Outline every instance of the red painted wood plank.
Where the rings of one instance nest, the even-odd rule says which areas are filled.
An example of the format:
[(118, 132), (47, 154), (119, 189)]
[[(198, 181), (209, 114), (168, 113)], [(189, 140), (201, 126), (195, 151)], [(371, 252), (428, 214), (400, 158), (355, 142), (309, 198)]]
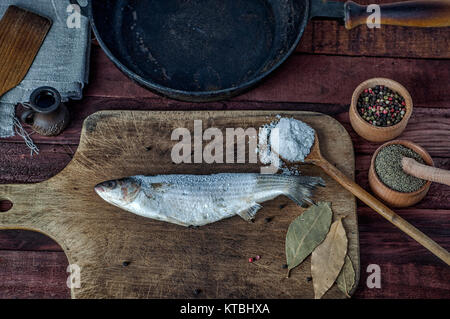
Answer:
[[(0, 155), (0, 183), (28, 183), (39, 182), (50, 178), (60, 172), (71, 160), (71, 152), (76, 150), (76, 146), (60, 145), (40, 145), (41, 149), (41, 154), (30, 159), (28, 152), (23, 144), (3, 143), (0, 142), (0, 148), (8, 150), (9, 155), (5, 157)], [(433, 183), (428, 194), (416, 207), (434, 209), (450, 209), (450, 187), (443, 185)], [(370, 191), (368, 184), (368, 171), (371, 159), (371, 155), (357, 155), (356, 160), (356, 180), (361, 186)], [(448, 157), (444, 158), (434, 157), (435, 165), (441, 168), (450, 169), (450, 160)]]
[(0, 230), (0, 251), (4, 250), (23, 251), (47, 251), (62, 252), (62, 248), (54, 241), (50, 238), (40, 233), (36, 232), (20, 230)]
[[(441, 80), (450, 78), (450, 60), (429, 60), (336, 56), (296, 54), (290, 57), (286, 63), (268, 79), (251, 91), (234, 99), (241, 101), (268, 101), (340, 104), (345, 105), (350, 103), (352, 94), (357, 85), (368, 78), (377, 77), (386, 77), (391, 78), (401, 83), (410, 91), (415, 105), (430, 107), (448, 107), (450, 92), (447, 85)], [(116, 68), (113, 65), (99, 48), (94, 48), (92, 58), (92, 70), (91, 83), (85, 92), (86, 96), (134, 98), (156, 98), (156, 95), (132, 82)]]
[[(442, 267), (430, 265), (419, 266), (411, 263), (398, 264), (387, 262), (377, 262), (363, 261), (365, 257), (362, 253), (361, 281), (353, 298), (439, 298), (448, 299), (450, 295), (450, 290), (448, 286), (448, 271)], [(43, 255), (48, 253), (41, 253), (39, 259), (28, 256), (34, 252), (25, 252), (16, 257), (7, 256), (9, 264), (17, 265), (13, 274), (7, 273), (4, 268), (0, 270), (0, 278), (7, 278), (7, 281), (0, 285), (0, 298), (70, 298), (70, 293), (64, 284), (67, 279), (65, 270), (68, 262), (58, 261), (58, 264), (46, 265), (48, 259), (54, 259)], [(370, 263), (380, 265), (381, 273), (381, 288), (368, 289), (366, 282), (368, 276), (367, 267)], [(34, 259), (35, 264), (38, 260), (41, 265), (20, 265), (20, 261)], [(52, 268), (51, 275), (47, 271), (41, 272), (41, 268)]]
[[(286, 81), (278, 74), (292, 73), (291, 67), (285, 66), (275, 76), (249, 95), (257, 93), (263, 99), (252, 101), (242, 101), (242, 97), (226, 103), (202, 104), (187, 104), (160, 98), (137, 86), (119, 73), (98, 49), (94, 55), (93, 86), (87, 91), (99, 92), (97, 86), (100, 81), (96, 73), (107, 70), (103, 75), (107, 80), (105, 88), (111, 88), (113, 93), (123, 97), (124, 90), (128, 99), (104, 99), (90, 98), (73, 105), (76, 110), (74, 125), (62, 136), (57, 139), (40, 139), (43, 159), (33, 163), (28, 162), (27, 150), (16, 145), (17, 140), (10, 140), (11, 147), (7, 148), (4, 143), (0, 144), (0, 148), (8, 158), (4, 161), (0, 160), (0, 182), (12, 182), (15, 176), (23, 182), (31, 182), (46, 179), (60, 171), (70, 160), (72, 150), (61, 144), (77, 144), (82, 119), (94, 111), (100, 109), (287, 109), (302, 109), (309, 110), (314, 108), (325, 113), (336, 115), (351, 133), (357, 151), (364, 156), (357, 156), (357, 180), (363, 184), (367, 182), (364, 167), (368, 167), (369, 156), (377, 145), (366, 142), (353, 134), (347, 120), (346, 105), (349, 101), (346, 93), (335, 91), (337, 97), (329, 98), (330, 92), (325, 94), (334, 104), (309, 104), (318, 97), (311, 93), (326, 90), (329, 86), (319, 85), (315, 91), (311, 89), (285, 93), (289, 88), (298, 89), (298, 84), (309, 80), (304, 74), (300, 73)], [(449, 297), (448, 274), (440, 265), (434, 264), (436, 259), (425, 250), (411, 241), (390, 224), (368, 208), (362, 207), (358, 210), (360, 218), (361, 256), (363, 268), (375, 259), (380, 260), (383, 277), (383, 288), (379, 290), (370, 290), (364, 287), (363, 282), (366, 277), (362, 271), (362, 281), (356, 297), (427, 298)], [(425, 109), (416, 108), (414, 116), (404, 135), (410, 139), (423, 141), (434, 156), (442, 156), (437, 163), (448, 166), (448, 114), (437, 108)], [(448, 248), (448, 211), (427, 209), (417, 210), (417, 207), (430, 208), (442, 208), (441, 203), (449, 202), (444, 188), (433, 185), (427, 198), (412, 210), (400, 210), (399, 213), (443, 245)], [(408, 79), (409, 73), (414, 73), (417, 66), (430, 64), (430, 67), (419, 70), (425, 75), (425, 82), (418, 81), (420, 101), (427, 107), (448, 107), (446, 100), (449, 95), (433, 95), (441, 89), (434, 88), (430, 91), (428, 87), (434, 71), (438, 70), (436, 78), (432, 84), (448, 77), (448, 72), (443, 74), (439, 68), (443, 67), (448, 70), (447, 61), (424, 61), (417, 63), (410, 59), (403, 61), (396, 59), (374, 59), (364, 58), (359, 60), (351, 59), (359, 64), (363, 61), (384, 61), (380, 70), (385, 72), (389, 65), (386, 61), (393, 63), (402, 62), (393, 66), (399, 69), (402, 77)], [(43, 239), (34, 246), (21, 237), (20, 233), (3, 237), (0, 231), (0, 242), (14, 249), (59, 249), (51, 241), (47, 242)], [(36, 294), (32, 283), (17, 289), (13, 288), (14, 295), (18, 297)], [(343, 68), (331, 67), (332, 73), (323, 78), (348, 84), (337, 71)], [(364, 48), (355, 49), (353, 42), (348, 51), (337, 54), (365, 54)], [(315, 47), (323, 53), (344, 48), (330, 44), (328, 47)], [(269, 103), (273, 96), (283, 96), (282, 101), (294, 103)], [(60, 271), (61, 287), (65, 287), (65, 266)], [(264, 86), (271, 86), (270, 81), (274, 81), (275, 95), (272, 90), (267, 93), (263, 90)], [(17, 253), (15, 257), (7, 257), (18, 262), (29, 259)], [(415, 80), (411, 79), (411, 86), (414, 90), (413, 97), (417, 106)], [(336, 57), (319, 57), (308, 60), (312, 62)], [(436, 98), (437, 104), (430, 103), (427, 94)], [(32, 241), (37, 234), (31, 233), (24, 236)], [(35, 273), (33, 282), (41, 280), (41, 275)], [(67, 292), (61, 292), (54, 296), (68, 297)], [(21, 271), (28, 271), (30, 263), (26, 263)], [(407, 53), (416, 55), (423, 47)], [(104, 64), (103, 69), (94, 65), (99, 61)], [(334, 102), (345, 96), (346, 101), (339, 103)], [(435, 129), (431, 139), (429, 133), (430, 129)], [(0, 266), (0, 282), (3, 277), (1, 273), (4, 268)], [(321, 78), (317, 76), (310, 79), (314, 82)], [(304, 59), (304, 56), (296, 56), (296, 60)], [(340, 58), (334, 62), (346, 62)], [(10, 285), (4, 289), (11, 292)], [(443, 85), (443, 90), (448, 90), (448, 86)], [(3, 290), (0, 285), (0, 298)], [(332, 22), (313, 22), (318, 23), (334, 23)], [(436, 227), (443, 224), (445, 228)], [(438, 51), (441, 44), (437, 44)], [(11, 179), (10, 172), (14, 172)], [(367, 71), (359, 68), (361, 72)], [(429, 90), (424, 93), (424, 88)]]
[[(361, 255), (361, 281), (354, 298), (450, 298), (450, 286), (447, 279), (450, 275), (450, 269), (423, 248), (368, 208), (359, 208), (359, 216)], [(0, 263), (6, 266), (0, 268), (0, 297), (8, 297), (12, 294), (16, 297), (42, 297), (65, 298), (69, 297), (65, 287), (67, 261), (62, 253), (57, 255), (51, 252), (8, 252), (0, 251)], [(405, 209), (398, 212), (405, 218), (417, 226), (446, 248), (450, 250), (450, 210), (421, 210)], [(366, 284), (368, 274), (366, 270), (369, 264), (378, 264), (381, 269), (381, 289), (369, 289)], [(28, 240), (34, 240), (31, 232)]]
[(446, 299), (450, 298), (450, 288), (448, 284), (448, 279), (450, 274), (446, 268), (431, 265), (419, 266), (410, 263), (398, 264), (388, 262), (379, 264), (375, 258), (372, 263), (380, 266), (381, 280), (381, 288), (368, 288), (366, 281), (371, 273), (367, 273), (368, 262), (364, 262), (362, 258), (360, 283), (355, 293), (354, 298), (359, 299), (436, 299)]
[[(300, 105), (296, 103), (279, 103), (247, 102), (235, 101), (217, 102), (204, 104), (188, 103), (158, 98), (113, 98), (91, 97), (86, 97), (81, 101), (74, 101), (70, 103), (70, 107), (72, 115), (72, 121), (68, 128), (60, 135), (56, 137), (44, 137), (36, 134), (31, 137), (38, 143), (53, 144), (78, 144), (81, 131), (82, 124), (86, 117), (98, 111), (103, 110), (164, 110), (169, 111), (210, 110), (304, 110), (315, 111), (330, 114), (338, 114), (347, 110), (347, 106), (336, 105), (314, 104)], [(7, 142), (22, 142), (21, 137), (17, 136), (12, 138), (1, 140)], [(23, 108), (19, 107), (17, 113), (19, 116)], [(30, 132), (33, 130), (26, 128)]]
[(0, 155), (0, 183), (4, 184), (19, 183), (33, 183), (45, 180), (55, 175), (65, 167), (70, 161), (77, 147), (67, 145), (54, 145), (40, 144), (40, 153), (38, 156), (30, 157), (30, 152), (27, 148), (24, 143), (6, 143), (0, 140), (0, 149), (2, 152)]
[[(450, 109), (418, 108), (416, 107), (406, 129), (397, 139), (401, 139), (410, 140), (424, 147), (429, 152), (432, 157), (450, 157)], [(372, 154), (382, 144), (369, 142), (357, 135), (351, 126), (347, 112), (333, 116), (340, 122), (341, 122), (350, 134), (355, 147), (355, 151), (359, 154)]]
[(241, 100), (303, 102), (312, 103), (349, 104), (354, 90), (360, 83), (370, 78), (379, 77), (385, 77), (393, 79), (401, 83), (409, 90), (415, 105), (430, 107), (448, 107), (448, 98), (450, 94), (448, 87), (442, 80), (450, 77), (450, 60), (423, 60), (359, 57), (328, 56), (318, 55), (293, 55), (272, 77), (253, 90), (235, 99)]
[[(430, 253), (418, 243), (405, 234), (371, 209), (367, 207), (358, 207), (358, 220), (360, 235), (360, 244), (367, 249), (366, 254), (370, 254), (375, 257), (381, 262), (410, 263), (439, 265), (450, 269), (446, 264)], [(410, 208), (396, 209), (396, 213), (418, 228), (438, 243), (448, 250), (450, 250), (450, 210), (418, 209), (414, 207)]]
[[(41, 151), (40, 155), (30, 159), (26, 149), (18, 152), (18, 154), (10, 154), (25, 146), (20, 144), (6, 143), (0, 143), (0, 148), (12, 150), (7, 157), (0, 156), (1, 169), (0, 170), (0, 183), (27, 183), (38, 182), (46, 180), (60, 172), (71, 160), (71, 151), (75, 150), (76, 146), (60, 145), (41, 145)], [(450, 209), (450, 187), (443, 185), (433, 183), (426, 197), (414, 207), (420, 208), (439, 209)], [(370, 165), (371, 155), (357, 155), (356, 160), (356, 181), (364, 188), (370, 191), (368, 183), (368, 170)], [(434, 157), (435, 165), (441, 168), (450, 170), (450, 160), (448, 157), (444, 158)]]
[[(298, 52), (321, 54), (329, 54), (359, 56), (368, 56), (418, 58), (450, 58), (450, 39), (448, 35), (450, 28), (429, 28), (386, 26), (382, 26), (378, 29), (371, 29), (364, 25), (351, 30), (346, 30), (344, 26), (337, 21), (329, 20), (314, 20), (309, 22), (297, 51)], [(395, 2), (393, 0), (359, 0), (358, 3), (367, 5), (375, 3), (379, 4)], [(406, 1), (408, 0), (397, 0), (396, 2)]]
[[(37, 145), (41, 147), (41, 155), (30, 158), (28, 150), (19, 137), (0, 141), (0, 148), (4, 151), (0, 156), (0, 183), (27, 182), (37, 182), (47, 179), (61, 171), (69, 162), (78, 145), (82, 121), (86, 116), (98, 109), (115, 109), (119, 104), (121, 109), (163, 109), (168, 106), (162, 107), (153, 100), (133, 100), (94, 98), (85, 98), (84, 107), (74, 108), (74, 121), (67, 131), (59, 137), (53, 138), (34, 136)], [(448, 159), (450, 151), (450, 109), (438, 109), (416, 108), (413, 116), (407, 129), (400, 138), (412, 140), (426, 148), (435, 159), (437, 167), (450, 169), (450, 163)], [(348, 115), (346, 111), (334, 115), (347, 129), (352, 137), (357, 157), (357, 180), (362, 186), (367, 187), (367, 172), (369, 167), (371, 155), (380, 144), (367, 142), (355, 134), (348, 121)], [(450, 188), (434, 183), (428, 195), (423, 202), (419, 203), (419, 207), (440, 208), (449, 208)], [(294, 104), (284, 104), (252, 103), (246, 107), (261, 109), (300, 109)], [(237, 109), (243, 105), (239, 102), (215, 103), (215, 109)], [(181, 104), (174, 102), (171, 106), (175, 109), (191, 108), (190, 104)], [(347, 108), (346, 106), (330, 106), (331, 113), (339, 112)], [(328, 105), (319, 104), (317, 108), (326, 107)], [(310, 107), (314, 110), (315, 105), (306, 105)]]
[[(439, 266), (431, 265), (420, 265), (409, 263), (398, 264), (390, 262), (380, 262), (376, 259), (368, 260), (364, 253), (361, 253), (362, 266), (361, 271), (361, 279), (354, 298), (440, 298), (446, 299), (450, 297), (450, 289), (448, 285), (448, 270)], [(33, 252), (10, 252), (6, 257), (4, 252), (0, 252), (0, 258), (6, 258), (9, 266), (0, 268), (0, 298), (70, 298), (70, 293), (65, 285), (67, 278), (66, 269), (67, 265), (62, 252), (55, 258), (54, 253), (44, 252), (39, 253)], [(369, 264), (376, 264), (380, 266), (381, 272), (381, 288), (368, 289), (366, 282), (369, 273), (366, 271)]]
[[(335, 117), (347, 130), (351, 136), (357, 154), (371, 154), (381, 145), (377, 143), (371, 143), (358, 136), (350, 126), (348, 114), (348, 105), (322, 104), (272, 103), (231, 101), (207, 104), (201, 104), (197, 108), (197, 104), (177, 102), (164, 99), (162, 100), (139, 98), (134, 99), (87, 97), (83, 101), (71, 103), (73, 119), (67, 130), (61, 135), (57, 137), (42, 137), (38, 135), (32, 135), (37, 144), (78, 144), (83, 121), (89, 115), (100, 110), (191, 110), (195, 109), (204, 110), (295, 110), (318, 111)], [(399, 138), (413, 141), (424, 147), (434, 157), (449, 157), (450, 151), (450, 108), (426, 108), (416, 107), (406, 129)], [(1, 140), (6, 143), (11, 142), (22, 142), (21, 137), (16, 137)]]
[[(436, 257), (380, 216), (367, 207), (359, 207), (358, 212), (358, 218), (360, 238), (361, 270), (361, 282), (354, 297), (361, 298), (450, 298), (450, 268)], [(402, 209), (397, 211), (401, 216), (417, 227), (445, 248), (450, 251), (450, 210), (412, 209)], [(368, 275), (366, 267), (370, 264), (378, 264), (381, 269), (381, 289), (369, 289), (366, 284)]]
[(298, 47), (297, 52), (313, 53), (318, 54), (330, 54), (356, 56), (400, 57), (407, 58), (447, 59), (450, 58), (450, 52), (448, 48), (450, 45), (450, 41), (448, 36), (449, 28), (416, 28), (392, 26), (383, 26), (379, 29), (370, 29), (365, 26), (361, 26), (349, 31), (337, 22), (331, 21), (313, 21), (311, 26), (313, 29), (312, 51), (304, 50), (302, 44)]
[[(346, 30), (344, 26), (337, 21), (329, 20), (314, 20), (309, 22), (298, 48), (297, 52), (321, 54), (329, 54), (359, 56), (407, 57), (421, 58), (450, 58), (450, 40), (448, 36), (449, 28), (424, 28), (389, 26), (381, 26), (381, 28), (370, 29), (364, 25), (351, 30)], [(367, 5), (375, 3), (379, 4), (395, 2), (390, 0), (359, 0), (358, 3)], [(397, 2), (408, 0), (397, 0)]]
[(69, 274), (66, 271), (68, 264), (65, 254), (61, 252), (31, 252), (9, 251), (0, 251), (0, 298), (70, 298), (70, 292), (65, 283)]
[[(405, 243), (421, 250), (424, 256), (427, 251), (381, 217), (368, 207), (358, 207), (358, 219), (360, 232), (366, 234), (360, 239), (362, 247), (366, 247), (373, 246), (373, 253), (379, 257), (382, 262), (410, 262), (414, 261), (420, 264), (424, 259), (416, 260), (417, 256), (411, 253), (408, 257), (406, 254), (399, 254), (395, 253), (397, 259), (393, 260), (380, 257), (385, 255), (389, 256), (393, 253), (393, 249), (396, 245)], [(450, 210), (413, 207), (412, 208), (396, 209), (397, 213), (411, 222), (428, 234), (445, 247), (450, 248)], [(61, 247), (51, 239), (41, 234), (36, 232), (17, 230), (4, 230), (0, 232), (0, 250), (41, 251), (62, 251)], [(434, 262), (434, 256), (428, 255), (429, 262)], [(387, 245), (383, 248), (376, 248), (380, 245)], [(406, 258), (413, 258), (409, 260)]]
[(357, 56), (395, 57), (412, 58), (443, 59), (450, 59), (450, 52), (448, 48), (450, 45), (450, 41), (448, 36), (449, 28), (416, 28), (392, 26), (383, 26), (379, 29), (370, 29), (365, 26), (361, 26), (351, 30), (346, 30), (344, 26), (335, 21), (311, 21), (307, 27), (296, 52), (301, 53)]

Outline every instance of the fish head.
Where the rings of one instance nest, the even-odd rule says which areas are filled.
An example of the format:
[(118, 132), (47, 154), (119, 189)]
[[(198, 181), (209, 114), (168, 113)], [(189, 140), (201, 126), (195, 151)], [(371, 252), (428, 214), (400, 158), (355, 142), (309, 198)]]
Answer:
[(126, 178), (119, 180), (112, 180), (100, 183), (101, 184), (96, 185), (94, 189), (99, 196), (106, 201), (118, 206), (123, 206), (128, 204), (132, 202), (137, 196), (141, 188), (141, 183), (137, 180), (133, 178)]

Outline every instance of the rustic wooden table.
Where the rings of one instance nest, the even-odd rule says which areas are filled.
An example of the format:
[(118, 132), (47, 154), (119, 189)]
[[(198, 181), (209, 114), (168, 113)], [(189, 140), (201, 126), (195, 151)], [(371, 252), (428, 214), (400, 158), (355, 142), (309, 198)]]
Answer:
[[(389, 77), (401, 83), (411, 92), (415, 106), (413, 115), (407, 128), (401, 137), (416, 142), (427, 149), (438, 167), (450, 170), (450, 28), (423, 29), (385, 26), (378, 30), (372, 30), (362, 27), (349, 31), (334, 21), (315, 21), (309, 24), (298, 50), (281, 68), (266, 81), (251, 91), (230, 101), (204, 104), (184, 103), (162, 98), (136, 85), (117, 70), (97, 45), (93, 45), (90, 84), (85, 90), (85, 99), (70, 104), (74, 121), (63, 135), (52, 138), (33, 136), (41, 151), (38, 156), (30, 158), (29, 151), (19, 137), (0, 140), (0, 183), (31, 183), (46, 180), (60, 171), (69, 163), (78, 145), (82, 122), (89, 115), (99, 110), (127, 109), (132, 110), (310, 110), (329, 114), (341, 122), (352, 136), (356, 155), (356, 181), (368, 190), (367, 176), (371, 155), (380, 144), (368, 142), (357, 136), (350, 126), (347, 111), (353, 90), (361, 82), (372, 77)], [(450, 268), (359, 201), (358, 203), (361, 264), (361, 279), (355, 298), (450, 298)], [(0, 232), (0, 298), (70, 298), (70, 292), (66, 286), (68, 262), (61, 248), (50, 239), (37, 233), (15, 230)], [(415, 207), (395, 210), (401, 215), (444, 247), (450, 250), (450, 187), (433, 184), (427, 197)], [(381, 288), (368, 289), (366, 282), (368, 275), (367, 266), (375, 263), (381, 267)]]

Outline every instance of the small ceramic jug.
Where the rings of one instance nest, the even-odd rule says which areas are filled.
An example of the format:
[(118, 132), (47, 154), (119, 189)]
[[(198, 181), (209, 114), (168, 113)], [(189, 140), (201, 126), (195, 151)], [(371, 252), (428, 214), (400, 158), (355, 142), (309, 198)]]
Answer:
[(70, 114), (66, 105), (62, 103), (60, 93), (55, 89), (51, 87), (40, 87), (33, 91), (30, 97), (30, 102), (24, 106), (31, 108), (23, 112), (21, 116), (21, 120), (32, 127), (38, 134), (46, 136), (55, 136), (60, 134), (68, 125), (70, 121)]

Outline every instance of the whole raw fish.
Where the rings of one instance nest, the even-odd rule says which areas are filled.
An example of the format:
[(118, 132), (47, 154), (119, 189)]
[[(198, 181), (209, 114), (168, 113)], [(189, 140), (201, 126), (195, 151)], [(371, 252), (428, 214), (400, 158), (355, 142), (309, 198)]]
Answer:
[(95, 187), (96, 193), (106, 201), (118, 207), (141, 216), (185, 226), (200, 226), (231, 217), (237, 214), (247, 221), (252, 220), (257, 212), (262, 207), (258, 204), (270, 200), (280, 195), (285, 195), (300, 205), (305, 202), (311, 203), (310, 196), (317, 185), (324, 186), (323, 180), (318, 177), (256, 174), (238, 174), (224, 173), (211, 175), (175, 175), (137, 176), (101, 183)]

